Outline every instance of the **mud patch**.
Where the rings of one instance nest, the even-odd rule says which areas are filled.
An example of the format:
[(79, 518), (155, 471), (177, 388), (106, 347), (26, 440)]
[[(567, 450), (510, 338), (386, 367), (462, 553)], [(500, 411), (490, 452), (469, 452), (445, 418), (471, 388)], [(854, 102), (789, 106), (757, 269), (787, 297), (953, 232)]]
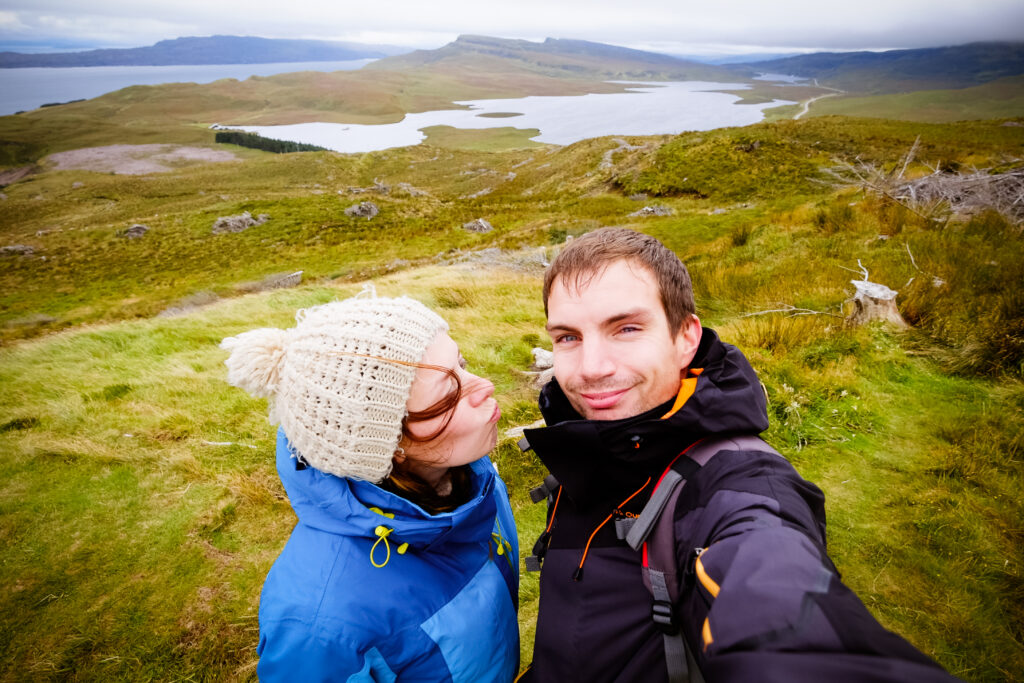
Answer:
[(73, 150), (52, 154), (45, 160), (56, 170), (86, 170), (119, 174), (142, 174), (166, 172), (184, 167), (208, 163), (235, 161), (239, 158), (230, 151), (207, 148), (162, 144), (145, 144), (141, 145), (114, 145)]

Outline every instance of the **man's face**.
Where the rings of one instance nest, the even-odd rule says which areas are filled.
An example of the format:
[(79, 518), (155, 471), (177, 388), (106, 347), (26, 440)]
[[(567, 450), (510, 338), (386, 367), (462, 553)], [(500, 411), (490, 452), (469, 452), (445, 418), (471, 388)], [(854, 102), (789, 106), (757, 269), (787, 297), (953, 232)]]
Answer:
[(634, 416), (664, 403), (678, 393), (682, 374), (692, 360), (701, 336), (699, 321), (693, 316), (684, 330), (670, 330), (654, 275), (643, 266), (622, 260), (614, 262), (579, 289), (567, 287), (561, 278), (555, 281), (549, 293), (547, 330), (553, 341), (555, 376), (574, 408), (587, 419), (612, 420)]

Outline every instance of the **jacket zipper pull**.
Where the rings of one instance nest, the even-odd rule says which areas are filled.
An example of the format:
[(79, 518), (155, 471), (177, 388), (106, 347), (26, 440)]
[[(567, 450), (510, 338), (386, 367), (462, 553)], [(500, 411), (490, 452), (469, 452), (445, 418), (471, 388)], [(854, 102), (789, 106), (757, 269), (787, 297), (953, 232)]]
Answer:
[(692, 585), (696, 575), (696, 562), (706, 549), (704, 548), (698, 547), (692, 549), (688, 555), (685, 563), (683, 575), (684, 585)]

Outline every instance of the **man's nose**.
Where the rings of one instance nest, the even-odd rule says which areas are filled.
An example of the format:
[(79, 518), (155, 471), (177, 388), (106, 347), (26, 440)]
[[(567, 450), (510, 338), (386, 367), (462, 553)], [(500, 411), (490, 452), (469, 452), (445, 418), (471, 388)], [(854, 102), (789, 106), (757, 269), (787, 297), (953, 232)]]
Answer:
[(616, 366), (614, 352), (602, 339), (592, 337), (581, 342), (581, 350), (580, 373), (582, 379), (589, 381), (606, 377), (614, 374)]

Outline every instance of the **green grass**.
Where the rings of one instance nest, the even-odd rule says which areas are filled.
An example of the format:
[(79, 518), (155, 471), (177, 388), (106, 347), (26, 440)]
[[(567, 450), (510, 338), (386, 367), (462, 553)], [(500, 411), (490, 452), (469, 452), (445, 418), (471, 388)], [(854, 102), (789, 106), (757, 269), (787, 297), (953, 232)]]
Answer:
[(545, 145), (530, 139), (540, 134), (539, 129), (519, 129), (511, 127), (492, 128), (479, 130), (454, 128), (450, 126), (432, 126), (421, 130), (428, 136), (423, 143), (439, 147), (490, 152), (512, 149), (521, 149), (541, 148)]
[(1017, 118), (1024, 116), (1024, 77), (1017, 76), (967, 88), (946, 90), (926, 90), (897, 94), (831, 97), (812, 104), (808, 116), (847, 115), (935, 123), (988, 119)]
[[(31, 244), (35, 256), (1, 256), (0, 439), (0, 539), (5, 545), (0, 602), (0, 680), (253, 679), (259, 586), (295, 522), (273, 468), (273, 429), (265, 420), (265, 405), (226, 385), (220, 339), (260, 325), (290, 326), (296, 309), (351, 295), (372, 279), (382, 295), (413, 294), (443, 314), (473, 369), (495, 380), (505, 428), (540, 418), (527, 370), (532, 346), (547, 344), (540, 300), (540, 265), (566, 238), (603, 225), (627, 225), (659, 237), (690, 265), (701, 319), (747, 353), (765, 385), (772, 427), (767, 438), (826, 492), (830, 551), (847, 582), (880, 620), (967, 681), (1019, 680), (1024, 670), (1021, 505), (1024, 404), (1019, 283), (1024, 247), (1019, 228), (990, 213), (961, 221), (929, 222), (877, 196), (811, 181), (836, 159), (862, 158), (891, 169), (921, 135), (919, 158), (987, 167), (1020, 156), (1024, 132), (992, 122), (942, 125), (828, 117), (669, 137), (627, 138), (637, 149), (623, 151), (607, 137), (564, 147), (474, 152), (429, 145), (363, 155), (250, 153), (244, 161), (134, 177), (76, 171), (44, 172), (5, 189), (0, 225), (3, 244)], [(898, 333), (883, 327), (849, 328), (842, 323), (859, 260), (876, 281), (901, 291), (897, 303), (914, 328)], [(505, 440), (493, 455), (511, 490), (524, 554), (543, 525), (543, 507), (528, 504), (527, 490), (544, 476), (538, 460)], [(520, 617), (524, 662), (529, 662), (537, 604), (537, 578), (523, 575)], [(236, 235), (211, 235), (217, 215), (270, 213), (271, 221)], [(249, 294), (266, 275), (302, 269), (301, 287)], [(373, 200), (382, 212), (371, 221), (346, 217), (346, 206)], [(629, 217), (655, 196), (675, 213), (664, 217)], [(208, 304), (182, 316), (153, 317), (158, 311), (185, 301)], [(467, 233), (461, 224), (481, 216), (496, 226), (492, 234)], [(800, 317), (760, 313), (787, 305), (822, 313)], [(137, 241), (117, 234), (136, 221), (153, 229)], [(378, 182), (392, 191), (352, 193)]]

